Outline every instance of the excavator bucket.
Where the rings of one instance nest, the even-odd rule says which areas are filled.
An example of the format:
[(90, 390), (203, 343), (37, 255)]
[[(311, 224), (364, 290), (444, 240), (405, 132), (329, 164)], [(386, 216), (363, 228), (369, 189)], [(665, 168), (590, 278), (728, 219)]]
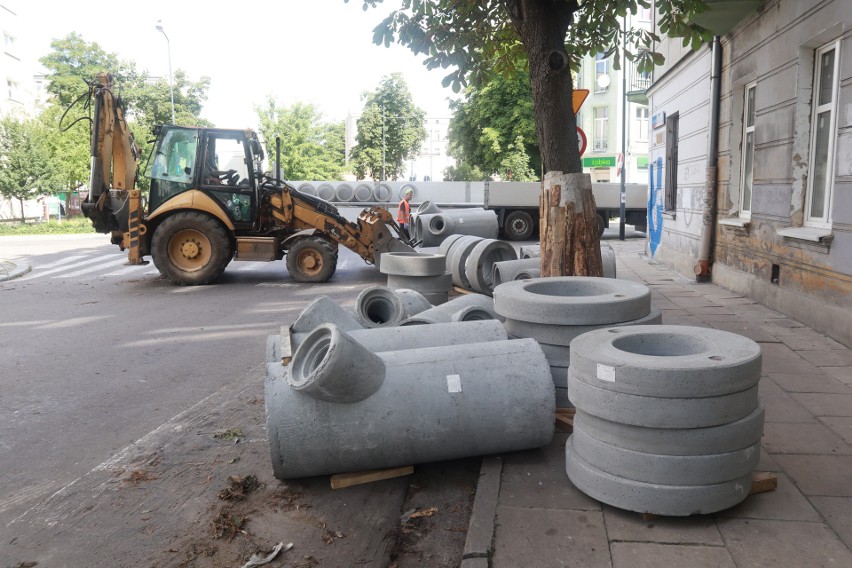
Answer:
[(395, 237), (393, 233), (401, 234), (398, 226), (391, 215), (385, 208), (373, 207), (364, 211), (360, 214), (358, 223), (365, 235), (370, 235), (371, 247), (373, 251), (374, 265), (380, 269), (381, 255), (387, 252), (415, 252), (415, 249), (401, 238)]

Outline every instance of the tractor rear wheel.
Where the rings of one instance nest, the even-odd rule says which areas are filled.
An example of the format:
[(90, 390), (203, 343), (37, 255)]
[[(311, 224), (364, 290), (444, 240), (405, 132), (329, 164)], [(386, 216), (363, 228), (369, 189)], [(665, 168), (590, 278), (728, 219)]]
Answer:
[(298, 282), (319, 283), (328, 281), (335, 272), (337, 263), (337, 252), (333, 244), (323, 237), (311, 236), (298, 239), (290, 247), (287, 253), (287, 268), (292, 278)]
[(217, 221), (206, 214), (195, 212), (181, 212), (173, 215), (163, 221), (156, 229), (152, 239), (151, 251), (154, 262), (161, 274), (176, 285), (202, 285), (214, 281), (222, 274), (234, 254), (226, 229)]

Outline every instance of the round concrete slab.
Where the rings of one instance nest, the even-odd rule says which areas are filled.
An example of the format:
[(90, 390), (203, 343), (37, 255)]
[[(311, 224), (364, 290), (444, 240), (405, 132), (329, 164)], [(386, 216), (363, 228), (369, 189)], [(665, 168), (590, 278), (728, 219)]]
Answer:
[(571, 436), (566, 444), (566, 471), (571, 482), (584, 493), (601, 502), (623, 509), (636, 512), (670, 516), (687, 516), (697, 514), (708, 514), (729, 508), (744, 500), (748, 495), (751, 485), (751, 473), (734, 480), (719, 484), (674, 486), (661, 484), (654, 484), (630, 480), (609, 474), (593, 467), (576, 454)]
[(384, 274), (418, 277), (438, 276), (446, 273), (446, 255), (439, 254), (408, 252), (389, 252), (381, 255), (380, 266), (380, 272)]
[(708, 328), (670, 325), (630, 326), (595, 330), (577, 337), (571, 343), (571, 363), (573, 376), (596, 387), (644, 396), (669, 398), (710, 397), (743, 391), (757, 384), (760, 378), (761, 362), (761, 347), (752, 340), (730, 332)]
[(650, 289), (642, 284), (625, 280), (588, 277), (552, 277), (506, 282), (494, 289), (495, 309), (501, 315), (507, 318), (529, 322), (564, 325), (599, 325), (624, 322), (641, 318), (649, 314), (651, 305)]
[(512, 336), (533, 338), (543, 344), (569, 346), (572, 340), (580, 335), (599, 329), (604, 326), (608, 327), (640, 325), (656, 325), (662, 322), (662, 311), (656, 307), (652, 306), (650, 312), (644, 317), (615, 324), (591, 325), (563, 325), (529, 322), (506, 318), (505, 325), (507, 330)]

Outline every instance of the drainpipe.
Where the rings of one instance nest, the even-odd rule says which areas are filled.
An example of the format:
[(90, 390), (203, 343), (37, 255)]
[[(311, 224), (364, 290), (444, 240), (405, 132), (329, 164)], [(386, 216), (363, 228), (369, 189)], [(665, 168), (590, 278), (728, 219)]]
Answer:
[(710, 258), (714, 242), (717, 201), (718, 136), (720, 117), (720, 91), (722, 58), (720, 36), (714, 36), (711, 46), (711, 77), (710, 84), (711, 92), (710, 96), (711, 110), (704, 195), (702, 217), (702, 230), (699, 248), (699, 259), (694, 268), (697, 281), (709, 281), (711, 276), (711, 263)]

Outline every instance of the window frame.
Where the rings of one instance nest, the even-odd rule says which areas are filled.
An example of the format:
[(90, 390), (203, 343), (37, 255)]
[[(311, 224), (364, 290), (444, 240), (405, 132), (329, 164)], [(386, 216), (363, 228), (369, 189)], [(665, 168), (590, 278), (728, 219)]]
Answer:
[[(807, 189), (805, 199), (804, 225), (813, 227), (830, 228), (832, 223), (831, 218), (831, 211), (834, 185), (835, 155), (837, 132), (837, 124), (840, 62), (840, 39), (836, 39), (815, 50), (813, 60), (814, 64), (811, 103), (809, 144), (808, 151), (809, 160)], [(826, 166), (823, 205), (823, 213), (821, 217), (813, 217), (812, 212), (814, 192), (817, 138), (818, 134), (817, 122), (818, 116), (826, 111), (830, 113), (828, 132), (828, 145), (826, 151)], [(819, 104), (819, 96), (822, 77), (822, 67), (820, 63), (821, 57), (830, 51), (834, 51), (833, 78), (831, 89), (831, 100), (827, 103)]]
[[(608, 151), (609, 129), (609, 117), (608, 115), (609, 107), (604, 105), (593, 107), (593, 151)], [(603, 123), (602, 136), (598, 137), (598, 124), (600, 120)], [(599, 109), (604, 111), (604, 116), (599, 118), (598, 114)]]
[[(740, 193), (738, 201), (739, 217), (745, 219), (751, 219), (754, 190), (753, 177), (756, 136), (755, 132), (756, 118), (756, 90), (757, 82), (753, 81), (745, 85), (743, 93), (743, 110), (740, 164)], [(751, 168), (746, 167), (748, 156), (748, 134), (752, 134), (751, 157)], [(749, 188), (748, 210), (745, 205), (745, 190), (747, 177), (749, 177)], [(754, 92), (751, 109), (749, 107), (749, 92)], [(753, 120), (749, 126), (749, 118)]]

